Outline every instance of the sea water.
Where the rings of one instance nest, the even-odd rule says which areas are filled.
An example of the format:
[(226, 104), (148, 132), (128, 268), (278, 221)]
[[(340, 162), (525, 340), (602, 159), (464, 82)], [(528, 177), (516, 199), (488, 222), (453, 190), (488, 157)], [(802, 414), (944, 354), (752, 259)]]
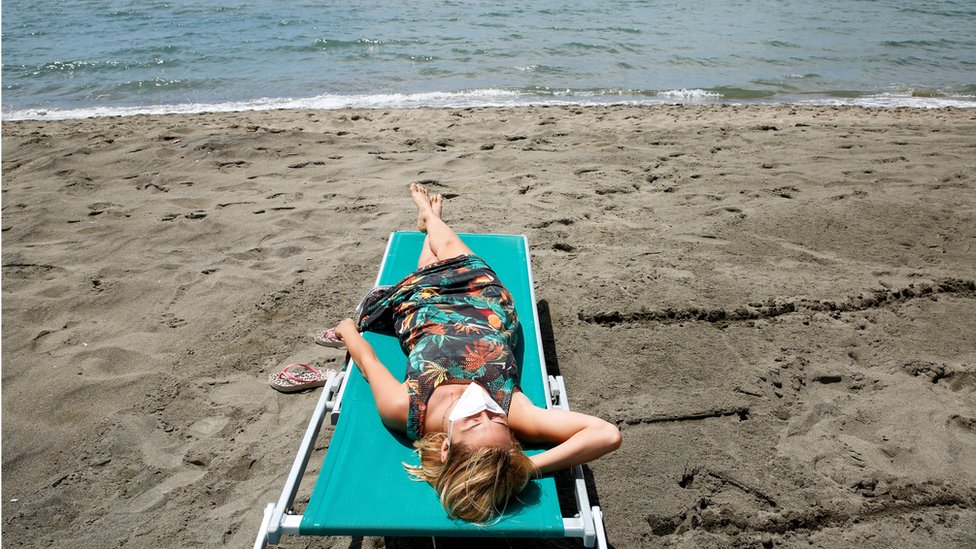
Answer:
[(976, 0), (920, 0), (710, 0), (408, 1), (167, 0), (6, 0), (2, 2), (2, 118), (72, 118), (99, 115), (288, 108), (475, 106), (562, 103), (671, 103), (762, 102), (934, 107), (976, 107)]

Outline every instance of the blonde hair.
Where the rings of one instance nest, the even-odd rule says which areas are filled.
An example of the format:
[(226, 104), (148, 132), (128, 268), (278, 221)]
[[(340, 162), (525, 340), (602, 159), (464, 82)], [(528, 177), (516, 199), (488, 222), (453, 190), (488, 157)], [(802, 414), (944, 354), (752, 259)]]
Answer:
[(429, 482), (438, 494), (442, 505), (450, 516), (476, 523), (484, 523), (503, 513), (509, 499), (525, 487), (533, 473), (532, 463), (515, 438), (510, 449), (494, 447), (469, 448), (459, 443), (450, 444), (445, 462), (441, 463), (441, 448), (448, 434), (439, 432), (428, 434), (413, 444), (421, 460), (420, 466), (403, 465), (414, 480)]

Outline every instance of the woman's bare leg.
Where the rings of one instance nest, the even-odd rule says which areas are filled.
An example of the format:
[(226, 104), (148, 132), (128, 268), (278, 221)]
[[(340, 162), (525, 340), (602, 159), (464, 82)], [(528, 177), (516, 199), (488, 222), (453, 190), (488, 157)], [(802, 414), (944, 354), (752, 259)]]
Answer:
[[(434, 254), (430, 246), (430, 238), (428, 234), (424, 240), (417, 268), (420, 269), (438, 261), (436, 254)], [(440, 194), (436, 194), (430, 197), (430, 201), (431, 207), (435, 215), (440, 218), (442, 213), (443, 203), (443, 199)], [(421, 215), (418, 219), (418, 229), (422, 232), (426, 232), (426, 219)]]
[(417, 267), (419, 269), (431, 264), (437, 262), (437, 257), (430, 248), (429, 241), (429, 237), (425, 237)]
[[(425, 244), (439, 262), (453, 257), (472, 253), (470, 249), (466, 246), (452, 229), (441, 219), (439, 208), (436, 212), (427, 191), (423, 186), (417, 183), (412, 183), (410, 187), (411, 195), (418, 210), (418, 228), (425, 228), (427, 233)], [(442, 202), (442, 198), (437, 194), (436, 202)]]

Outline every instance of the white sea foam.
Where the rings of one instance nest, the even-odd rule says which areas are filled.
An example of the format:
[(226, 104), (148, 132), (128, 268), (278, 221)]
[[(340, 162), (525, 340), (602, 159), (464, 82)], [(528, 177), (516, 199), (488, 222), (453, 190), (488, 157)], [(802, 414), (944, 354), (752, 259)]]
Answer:
[(531, 103), (525, 101), (525, 93), (496, 89), (483, 89), (458, 92), (435, 92), (411, 94), (338, 95), (328, 94), (305, 98), (263, 98), (250, 101), (214, 103), (195, 103), (125, 107), (96, 107), (76, 109), (52, 110), (31, 109), (14, 111), (2, 114), (4, 120), (35, 119), (49, 120), (68, 119), (79, 119), (96, 117), (177, 114), (188, 114), (213, 112), (261, 111), (283, 109), (315, 109), (330, 110), (346, 108), (375, 108), (463, 107), (478, 106), (505, 106)]
[(657, 95), (663, 97), (673, 99), (689, 101), (704, 100), (710, 100), (719, 99), (723, 97), (720, 93), (710, 91), (701, 89), (680, 89), (676, 90), (670, 90), (658, 92)]
[(881, 94), (852, 98), (824, 98), (800, 100), (795, 103), (809, 105), (842, 106), (855, 106), (871, 108), (897, 108), (901, 107), (930, 109), (935, 108), (976, 108), (976, 97), (970, 96), (944, 97), (917, 97), (907, 93), (902, 94), (896, 93), (885, 93)]
[(447, 108), (489, 107), (572, 104), (653, 103), (661, 104), (661, 100), (640, 101), (636, 100), (626, 101), (620, 93), (600, 94), (591, 92), (557, 91), (544, 94), (500, 89), (476, 89), (456, 92), (433, 92), (410, 94), (321, 95), (307, 98), (264, 98), (251, 101), (215, 103), (196, 103), (126, 107), (97, 107), (77, 109), (30, 109), (11, 111), (3, 114), (3, 120), (20, 120), (25, 119), (48, 120), (79, 119), (96, 117), (203, 113), (214, 112), (261, 111), (282, 109), (299, 110), (331, 110), (347, 108), (381, 109), (386, 108), (419, 108), (424, 107)]
[[(181, 114), (194, 114), (208, 112), (262, 111), (283, 109), (294, 110), (331, 110), (347, 108), (381, 109), (390, 108), (452, 108), (551, 105), (611, 105), (615, 104), (642, 105), (720, 103), (726, 102), (721, 93), (698, 89), (667, 90), (651, 95), (631, 90), (548, 90), (539, 93), (500, 89), (477, 89), (455, 92), (433, 92), (410, 94), (321, 95), (307, 98), (265, 98), (244, 102), (196, 103), (124, 107), (94, 107), (78, 109), (33, 109), (15, 110), (3, 113), (3, 120), (57, 120), (120, 116)], [(789, 104), (883, 108), (909, 107), (914, 108), (976, 108), (976, 97), (966, 96), (948, 98), (940, 97), (915, 97), (909, 94), (882, 94), (855, 98), (774, 98), (755, 101), (727, 101), (733, 103)]]

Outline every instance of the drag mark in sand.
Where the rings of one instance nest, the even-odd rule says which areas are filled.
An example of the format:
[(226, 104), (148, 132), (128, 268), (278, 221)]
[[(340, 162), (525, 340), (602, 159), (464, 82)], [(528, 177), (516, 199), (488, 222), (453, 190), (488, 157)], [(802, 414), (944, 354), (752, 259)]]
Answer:
[(769, 507), (776, 508), (777, 504), (774, 499), (760, 490), (735, 479), (723, 472), (708, 470), (702, 466), (698, 466), (689, 471), (686, 470), (678, 484), (683, 488), (690, 488), (696, 480), (701, 481), (702, 476), (706, 476), (717, 481), (722, 485), (728, 484), (745, 492), (752, 495)]
[(618, 425), (626, 424), (627, 425), (648, 424), (670, 422), (678, 422), (700, 420), (733, 416), (737, 416), (739, 421), (744, 421), (748, 419), (750, 410), (748, 406), (736, 406), (732, 407), (717, 407), (694, 412), (674, 414), (676, 413), (663, 413), (642, 417), (633, 417), (619, 418), (611, 420)]
[(719, 323), (768, 319), (802, 311), (815, 312), (844, 313), (880, 308), (888, 305), (904, 303), (914, 299), (929, 298), (941, 294), (967, 298), (976, 298), (976, 281), (948, 278), (932, 283), (916, 283), (899, 290), (875, 290), (869, 295), (852, 296), (842, 301), (798, 299), (779, 300), (771, 299), (763, 303), (752, 303), (732, 309), (709, 309), (694, 307), (679, 309), (648, 310), (643, 308), (632, 312), (613, 311), (578, 314), (579, 319), (585, 322), (607, 326), (629, 323), (656, 323), (669, 324), (692, 321)]
[[(729, 519), (723, 518), (717, 526), (710, 518), (715, 514), (715, 508), (728, 507), (720, 501), (724, 493), (731, 491), (737, 491), (753, 504), (749, 507), (758, 507), (754, 511), (762, 510), (768, 514), (769, 510), (778, 508), (776, 500), (761, 490), (738, 480), (723, 472), (710, 470), (700, 465), (689, 470), (686, 469), (678, 483), (681, 488), (688, 490), (697, 490), (703, 493), (692, 506), (681, 512), (671, 516), (647, 515), (646, 520), (653, 534), (658, 536), (683, 533), (691, 529), (719, 529), (715, 527), (731, 525)], [(729, 515), (727, 510), (722, 515)], [(705, 511), (711, 507), (712, 511)]]
[(897, 484), (877, 488), (859, 508), (851, 509), (836, 505), (824, 505), (800, 509), (779, 508), (777, 512), (764, 512), (724, 504), (720, 501), (722, 493), (732, 488), (745, 493), (758, 502), (759, 507), (777, 508), (775, 501), (764, 493), (721, 473), (695, 469), (683, 476), (679, 483), (685, 489), (697, 488), (704, 493), (691, 507), (672, 516), (648, 515), (645, 519), (654, 535), (682, 534), (690, 530), (733, 533), (749, 532), (779, 534), (799, 530), (820, 530), (898, 515), (910, 514), (926, 509), (951, 509), (957, 506), (970, 506), (976, 499), (976, 494), (970, 489), (932, 482)]

